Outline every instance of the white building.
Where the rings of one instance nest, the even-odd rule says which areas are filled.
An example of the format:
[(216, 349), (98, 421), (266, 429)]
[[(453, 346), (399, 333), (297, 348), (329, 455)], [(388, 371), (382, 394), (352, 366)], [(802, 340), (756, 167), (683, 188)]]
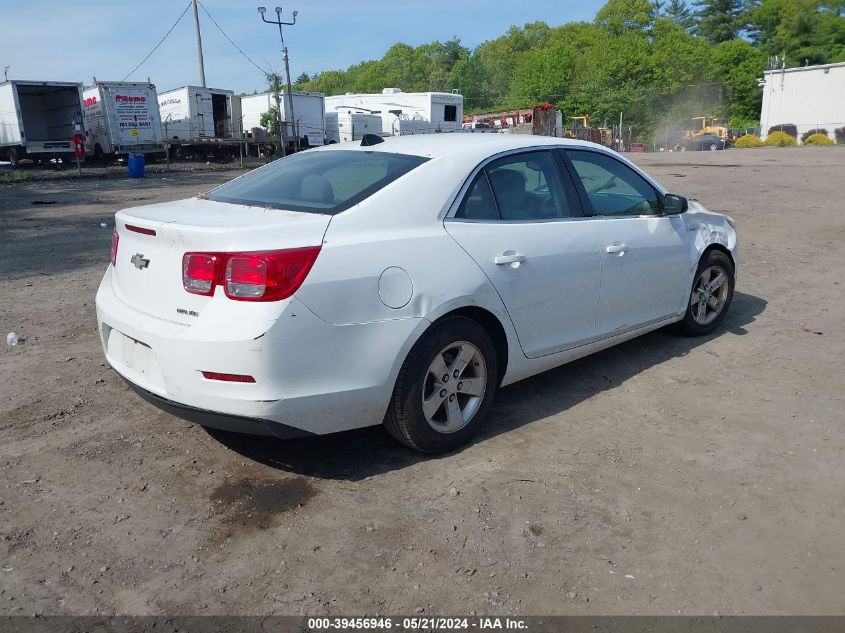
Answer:
[(774, 70), (764, 72), (763, 87), (763, 98), (761, 116), (761, 135), (765, 137), (770, 127), (782, 124), (793, 124), (797, 126), (799, 138), (805, 132), (812, 129), (823, 128), (827, 130), (831, 139), (834, 140), (834, 129), (845, 126), (845, 62), (841, 63)]

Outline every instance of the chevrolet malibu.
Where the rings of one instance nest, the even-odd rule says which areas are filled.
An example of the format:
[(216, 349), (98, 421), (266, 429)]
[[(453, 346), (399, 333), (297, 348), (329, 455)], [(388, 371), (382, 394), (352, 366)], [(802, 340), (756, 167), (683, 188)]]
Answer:
[(140, 395), (167, 411), (209, 427), (284, 438), (328, 433), (381, 424), (400, 442), (426, 453), (446, 452), (462, 444), (485, 423), (498, 388), (673, 323), (683, 335), (703, 335), (719, 327), (731, 303), (738, 263), (734, 221), (666, 190), (641, 170), (611, 150), (585, 142), (544, 137), (454, 134), (384, 138), (367, 136), (363, 141), (310, 150), (269, 164), (195, 198), (117, 212), (110, 262), (96, 297), (99, 332), (107, 361)]

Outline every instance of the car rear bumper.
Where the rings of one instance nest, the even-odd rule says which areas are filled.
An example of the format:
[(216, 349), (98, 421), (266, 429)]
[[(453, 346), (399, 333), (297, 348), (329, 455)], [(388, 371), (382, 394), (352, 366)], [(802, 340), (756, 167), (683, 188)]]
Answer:
[[(213, 428), (290, 437), (299, 434), (323, 434), (381, 424), (401, 364), (413, 343), (430, 322), (419, 317), (340, 326), (324, 322), (297, 299), (288, 300), (280, 315), (265, 333), (240, 340), (238, 333), (249, 329), (242, 319), (190, 326), (151, 316), (128, 306), (113, 292), (110, 268), (103, 279), (96, 297), (98, 327), (104, 352), (110, 365), (146, 399), (176, 415)], [(202, 371), (253, 376), (255, 383), (226, 382), (204, 378)], [(197, 317), (198, 323), (209, 315), (204, 314)]]
[(159, 396), (140, 387), (129, 380), (124, 378), (129, 387), (145, 400), (157, 407), (173, 415), (205, 427), (221, 430), (252, 435), (270, 436), (286, 439), (314, 436), (311, 432), (286, 425), (276, 421), (223, 414), (178, 403)]

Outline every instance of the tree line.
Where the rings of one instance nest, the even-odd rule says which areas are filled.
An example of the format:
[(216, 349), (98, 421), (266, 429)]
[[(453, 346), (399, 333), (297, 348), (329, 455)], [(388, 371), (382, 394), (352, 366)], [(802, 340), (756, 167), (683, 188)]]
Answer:
[(297, 79), (296, 88), (334, 94), (350, 92), (379, 92), (385, 87), (397, 87), (405, 91), (459, 91), (465, 98), (465, 113), (478, 113), (529, 107), (537, 103), (552, 102), (567, 116), (590, 115), (594, 123), (617, 120), (620, 112), (641, 138), (649, 137), (666, 124), (683, 122), (693, 116), (720, 116), (734, 128), (754, 127), (759, 119), (762, 93), (757, 81), (769, 66), (788, 67), (845, 61), (845, 0), (701, 0), (687, 1), (608, 0), (591, 22), (569, 22), (556, 27), (542, 21), (511, 27), (507, 32), (470, 50), (456, 37), (415, 47), (402, 43), (392, 45), (381, 59), (364, 61), (342, 70), (324, 71), (312, 77), (304, 74)]

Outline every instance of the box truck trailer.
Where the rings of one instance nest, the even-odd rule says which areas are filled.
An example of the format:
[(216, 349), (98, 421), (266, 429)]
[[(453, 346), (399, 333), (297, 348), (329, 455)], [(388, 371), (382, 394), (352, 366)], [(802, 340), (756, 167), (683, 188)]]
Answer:
[(347, 111), (343, 112), (326, 112), (326, 143), (331, 144), (361, 140), (365, 134), (382, 134), (382, 118), (378, 115), (366, 114)]
[(155, 85), (148, 83), (122, 82), (99, 82), (95, 80), (94, 84), (83, 89), (83, 109), (86, 137), (86, 155), (99, 159), (132, 153), (155, 154), (164, 151), (163, 136)]
[(382, 121), (382, 134), (387, 135), (417, 134), (461, 131), (463, 118), (463, 96), (455, 93), (430, 92), (418, 93), (407, 93), (395, 88), (385, 88), (381, 93), (369, 94), (349, 94), (326, 97), (326, 112), (348, 111), (380, 115)]
[(192, 86), (178, 88), (158, 94), (159, 114), (164, 137), (172, 156), (195, 155), (205, 156), (212, 154), (222, 159), (228, 159), (237, 148), (243, 137), (241, 125), (241, 107), (240, 98), (235, 95), (233, 91)]
[[(326, 125), (325, 114), (325, 94), (316, 92), (294, 91), (290, 94), (282, 93), (282, 108), (283, 136), (287, 150), (292, 150), (294, 145), (294, 122), (290, 115), (292, 109), (296, 119), (296, 131), (299, 137), (301, 148), (322, 146), (325, 142)], [(241, 105), (243, 121), (243, 128), (249, 138), (255, 142), (271, 144), (279, 140), (270, 137), (266, 129), (260, 124), (261, 115), (276, 107), (276, 99), (274, 93), (263, 93), (241, 97)]]
[(63, 82), (10, 80), (0, 84), (0, 155), (16, 166), (23, 157), (37, 161), (58, 158), (70, 159), (74, 154), (72, 139), (74, 132), (82, 132), (82, 87), (81, 83)]

